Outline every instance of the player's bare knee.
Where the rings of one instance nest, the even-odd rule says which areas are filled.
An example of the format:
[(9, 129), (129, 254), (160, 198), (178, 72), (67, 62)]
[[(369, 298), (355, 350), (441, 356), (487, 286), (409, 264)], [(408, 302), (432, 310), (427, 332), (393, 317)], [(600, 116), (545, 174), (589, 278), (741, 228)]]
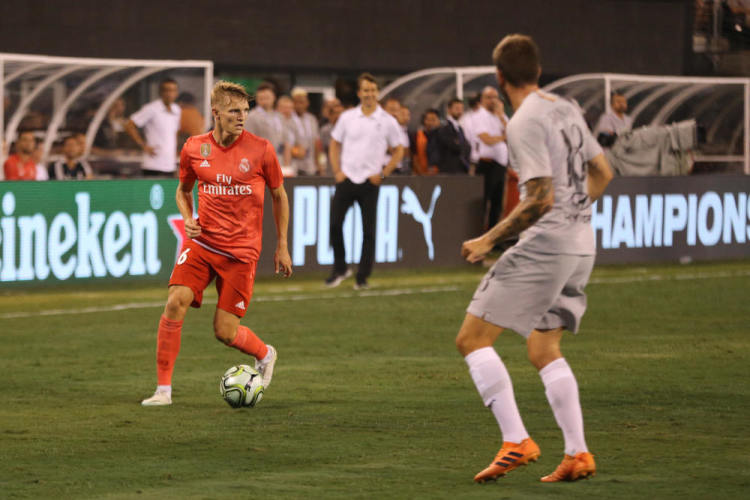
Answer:
[(185, 300), (182, 296), (176, 295), (170, 295), (167, 301), (165, 309), (165, 316), (170, 319), (179, 320), (184, 318), (190, 305), (190, 301)]

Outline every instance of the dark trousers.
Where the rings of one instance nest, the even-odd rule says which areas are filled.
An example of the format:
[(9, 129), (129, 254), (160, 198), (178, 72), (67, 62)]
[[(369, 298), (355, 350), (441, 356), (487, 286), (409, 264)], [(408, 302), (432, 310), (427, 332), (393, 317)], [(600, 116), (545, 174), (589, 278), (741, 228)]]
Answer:
[(487, 227), (491, 228), (498, 222), (502, 214), (503, 208), (505, 180), (507, 167), (500, 164), (492, 160), (484, 159), (480, 159), (477, 166), (477, 172), (483, 176), (484, 180), (484, 197), (485, 207), (489, 204), (489, 213), (487, 217)]
[(334, 273), (343, 274), (347, 268), (345, 260), (345, 251), (343, 233), (343, 224), (347, 210), (353, 205), (355, 201), (359, 204), (362, 215), (363, 238), (361, 255), (358, 270), (356, 277), (359, 282), (367, 279), (371, 273), (374, 261), (375, 245), (376, 214), (379, 191), (379, 187), (367, 181), (361, 184), (356, 184), (347, 179), (337, 184), (331, 207), (330, 240), (334, 253)]

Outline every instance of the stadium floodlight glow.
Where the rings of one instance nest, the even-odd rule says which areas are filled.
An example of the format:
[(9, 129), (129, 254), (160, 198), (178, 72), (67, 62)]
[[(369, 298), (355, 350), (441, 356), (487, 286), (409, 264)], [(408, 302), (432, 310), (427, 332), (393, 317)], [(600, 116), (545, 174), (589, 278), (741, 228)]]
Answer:
[(31, 127), (44, 133), (43, 148), (43, 157), (47, 159), (53, 144), (59, 139), (58, 132), (64, 125), (69, 114), (75, 107), (88, 109), (93, 104), (96, 110), (86, 128), (86, 149), (84, 155), (88, 155), (99, 128), (113, 102), (136, 84), (159, 72), (170, 71), (182, 72), (190, 83), (191, 89), (202, 105), (202, 112), (205, 117), (210, 117), (210, 91), (213, 84), (213, 62), (205, 60), (153, 60), (92, 58), (0, 53), (0, 74), (3, 84), (0, 88), (0, 95), (6, 112), (10, 112), (10, 118), (5, 122), (5, 113), (0, 113), (0, 137), (4, 139), (6, 147), (0, 153), (0, 161), (4, 161), (7, 148), (15, 138), (29, 112), (36, 106), (43, 108), (41, 126)]
[[(543, 88), (577, 101), (589, 120), (610, 109), (609, 97), (614, 89), (622, 92), (631, 104), (629, 113), (634, 120), (635, 126), (650, 125), (663, 125), (690, 118), (707, 128), (707, 140), (710, 150), (694, 156), (697, 162), (725, 163), (743, 163), (745, 174), (750, 175), (750, 78), (661, 76), (608, 73), (587, 73), (568, 76), (550, 83)], [(424, 69), (402, 76), (382, 89), (381, 98), (394, 97), (411, 106), (412, 116), (420, 116), (427, 108), (438, 108), (455, 96), (462, 100), (468, 92), (479, 92), (484, 85), (495, 84), (495, 66), (473, 66), (469, 67), (440, 67)], [(435, 88), (442, 83), (443, 88)]]

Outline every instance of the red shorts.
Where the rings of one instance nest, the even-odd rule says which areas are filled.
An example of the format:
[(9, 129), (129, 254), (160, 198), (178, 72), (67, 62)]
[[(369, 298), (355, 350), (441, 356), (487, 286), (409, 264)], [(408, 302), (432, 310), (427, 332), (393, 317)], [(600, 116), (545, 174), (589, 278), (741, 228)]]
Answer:
[(192, 240), (188, 239), (183, 246), (170, 278), (169, 285), (180, 285), (189, 287), (194, 292), (194, 298), (191, 305), (197, 308), (201, 305), (204, 291), (215, 277), (216, 286), (219, 296), (217, 307), (240, 317), (244, 317), (252, 295), (257, 262), (248, 263), (238, 261), (226, 255), (220, 254), (207, 249)]

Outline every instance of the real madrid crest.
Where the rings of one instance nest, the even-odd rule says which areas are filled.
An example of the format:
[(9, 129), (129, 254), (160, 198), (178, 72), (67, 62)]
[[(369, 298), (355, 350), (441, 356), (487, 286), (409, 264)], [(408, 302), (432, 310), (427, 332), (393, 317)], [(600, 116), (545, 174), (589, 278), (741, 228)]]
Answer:
[(244, 173), (247, 173), (250, 169), (250, 164), (247, 158), (242, 158), (239, 165), (239, 169)]
[(201, 156), (206, 157), (210, 155), (211, 151), (211, 147), (210, 143), (202, 143), (200, 147), (200, 152)]

